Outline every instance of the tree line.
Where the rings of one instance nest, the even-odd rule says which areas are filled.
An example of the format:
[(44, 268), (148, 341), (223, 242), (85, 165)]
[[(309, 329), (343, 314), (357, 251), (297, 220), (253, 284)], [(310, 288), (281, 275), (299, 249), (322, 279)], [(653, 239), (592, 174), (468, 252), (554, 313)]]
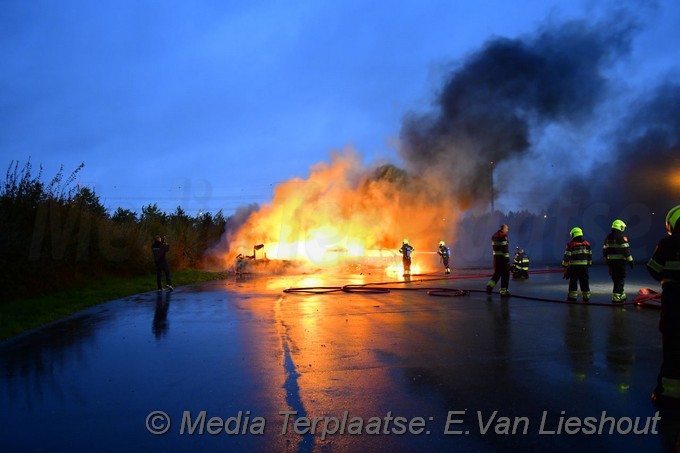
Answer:
[(219, 242), (228, 221), (219, 210), (217, 214), (202, 213), (194, 217), (189, 216), (179, 205), (173, 213), (162, 212), (155, 203), (142, 207), (141, 214), (120, 207), (110, 215), (93, 189), (76, 184), (77, 175), (85, 164), (80, 165), (65, 178), (62, 167), (48, 183), (42, 181), (42, 165), (36, 173), (30, 160), (21, 166), (17, 160), (10, 163), (0, 189), (0, 302), (22, 297), (37, 295), (72, 286), (91, 278), (106, 275), (127, 276), (148, 274), (154, 270), (150, 246), (156, 234), (167, 235), (172, 248), (168, 257), (172, 270), (210, 267), (209, 249)]
[[(220, 210), (217, 214), (204, 213), (191, 217), (179, 205), (173, 213), (162, 212), (155, 203), (143, 206), (140, 214), (120, 207), (110, 215), (93, 189), (76, 185), (77, 174), (85, 165), (78, 166), (68, 177), (64, 177), (63, 166), (48, 184), (42, 181), (42, 166), (35, 174), (30, 160), (22, 165), (17, 161), (11, 162), (0, 187), (0, 302), (13, 298), (30, 296), (70, 286), (97, 276), (108, 275), (126, 276), (150, 274), (154, 269), (150, 247), (155, 234), (166, 234), (171, 245), (170, 266), (175, 271), (187, 268), (222, 268), (224, 264), (216, 262), (218, 254), (210, 253), (226, 232), (237, 229), (258, 206), (254, 204), (240, 207), (233, 216), (225, 218)], [(660, 237), (665, 235), (662, 220), (646, 205), (634, 203), (619, 208), (613, 204), (575, 203), (569, 200), (568, 205), (555, 204), (543, 214), (538, 215), (528, 211), (502, 213), (498, 211), (463, 216), (452, 236), (445, 239), (452, 245), (455, 266), (489, 266), (490, 236), (503, 223), (510, 225), (511, 247), (523, 247), (529, 254), (534, 264), (559, 265), (572, 226), (582, 227), (588, 240), (597, 248), (609, 230), (613, 219), (621, 217), (628, 225), (627, 231), (633, 256), (637, 262), (646, 262)], [(602, 261), (602, 257), (595, 251), (594, 259)]]

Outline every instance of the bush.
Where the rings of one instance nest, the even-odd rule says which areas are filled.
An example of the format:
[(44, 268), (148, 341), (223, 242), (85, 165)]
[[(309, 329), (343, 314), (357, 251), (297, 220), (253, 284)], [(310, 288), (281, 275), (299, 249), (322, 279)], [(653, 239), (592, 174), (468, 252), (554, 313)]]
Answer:
[(173, 214), (162, 213), (154, 203), (144, 207), (138, 219), (134, 212), (118, 208), (111, 217), (93, 189), (73, 185), (77, 174), (85, 165), (80, 165), (64, 180), (62, 167), (49, 184), (41, 182), (42, 166), (35, 177), (30, 160), (20, 168), (18, 162), (12, 161), (0, 188), (0, 257), (0, 300), (39, 295), (57, 289), (65, 289), (90, 278), (106, 275), (127, 276), (148, 274), (153, 268), (150, 246), (156, 233), (169, 236), (171, 244), (170, 265), (176, 271), (191, 267), (200, 269), (208, 249), (219, 241), (227, 222), (220, 212), (215, 216), (206, 213), (191, 219), (179, 206)]

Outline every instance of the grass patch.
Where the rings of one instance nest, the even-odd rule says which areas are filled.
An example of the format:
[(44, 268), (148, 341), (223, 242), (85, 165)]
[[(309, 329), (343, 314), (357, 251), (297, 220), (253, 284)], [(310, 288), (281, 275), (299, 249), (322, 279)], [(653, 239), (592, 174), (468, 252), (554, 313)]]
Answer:
[[(96, 279), (78, 287), (59, 291), (43, 296), (0, 303), (0, 341), (64, 317), (86, 308), (112, 300), (154, 290), (156, 278), (155, 273), (144, 276), (126, 277), (104, 277)], [(225, 278), (225, 273), (214, 272), (192, 269), (187, 269), (172, 273), (173, 287)]]

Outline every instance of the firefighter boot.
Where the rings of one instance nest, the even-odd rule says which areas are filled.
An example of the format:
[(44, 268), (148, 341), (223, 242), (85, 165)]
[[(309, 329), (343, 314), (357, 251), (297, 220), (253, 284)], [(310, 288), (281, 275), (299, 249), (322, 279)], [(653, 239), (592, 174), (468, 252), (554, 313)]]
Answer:
[(612, 293), (612, 303), (623, 303), (625, 300), (625, 294), (617, 293)]
[(496, 282), (492, 280), (490, 280), (487, 285), (486, 288), (487, 295), (488, 294), (492, 294), (492, 291), (496, 284)]
[(588, 291), (589, 292), (583, 292), (582, 295), (582, 299), (584, 303), (588, 303), (590, 299), (591, 295), (592, 294)]
[(509, 297), (510, 295), (508, 288), (502, 288), (501, 287), (500, 292), (501, 297)]
[(576, 291), (569, 291), (568, 296), (566, 300), (571, 302), (572, 301), (577, 301), (578, 292)]

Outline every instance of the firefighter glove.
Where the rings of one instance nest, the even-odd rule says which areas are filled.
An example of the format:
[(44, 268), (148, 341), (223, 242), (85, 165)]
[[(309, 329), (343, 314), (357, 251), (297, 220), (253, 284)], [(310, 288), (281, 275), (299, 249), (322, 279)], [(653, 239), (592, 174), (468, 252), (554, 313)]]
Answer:
[(570, 277), (570, 272), (568, 267), (564, 269), (563, 278), (565, 279), (569, 279)]
[(634, 269), (634, 263), (633, 261), (629, 261), (629, 265), (630, 269)]

